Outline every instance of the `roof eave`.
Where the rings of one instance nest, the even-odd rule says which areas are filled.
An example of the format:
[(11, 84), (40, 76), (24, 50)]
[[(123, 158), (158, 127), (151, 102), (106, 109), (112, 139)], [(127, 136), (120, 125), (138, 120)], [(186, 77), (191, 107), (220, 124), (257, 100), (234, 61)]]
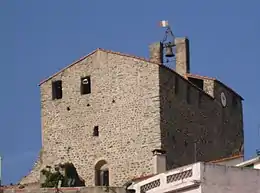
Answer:
[(75, 61), (69, 65), (63, 68), (57, 72), (45, 79), (41, 81), (38, 85), (38, 86), (42, 86), (41, 85), (57, 75), (65, 70), (69, 68), (75, 64), (82, 61), (83, 60), (92, 55), (99, 50), (101, 49), (99, 48), (93, 51), (87, 55), (86, 55), (79, 59)]
[(243, 154), (240, 154), (236, 155), (229, 157), (224, 158), (216, 160), (210, 161), (207, 163), (220, 163), (226, 161), (234, 160), (237, 159), (242, 158), (245, 156)]
[(204, 76), (196, 75), (189, 73), (187, 73), (186, 76), (191, 78), (204, 79), (215, 81), (222, 85), (226, 88), (232, 92), (237, 96), (238, 96), (243, 102), (244, 98), (232, 89), (226, 85), (216, 78)]
[(245, 167), (245, 166), (253, 164), (260, 160), (260, 156), (257, 157), (252, 159), (251, 159), (236, 165), (236, 167)]

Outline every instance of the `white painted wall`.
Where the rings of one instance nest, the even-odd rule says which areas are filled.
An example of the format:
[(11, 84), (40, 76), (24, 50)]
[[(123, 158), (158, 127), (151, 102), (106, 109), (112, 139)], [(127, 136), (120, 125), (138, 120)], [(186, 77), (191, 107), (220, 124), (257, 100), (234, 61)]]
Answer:
[(260, 169), (260, 162), (256, 162), (254, 165), (255, 170), (256, 169)]
[[(260, 170), (258, 169), (228, 166), (209, 163), (203, 163), (199, 162), (194, 164), (179, 168), (163, 173), (157, 175), (133, 185), (132, 188), (136, 190), (136, 193), (141, 193), (141, 187), (146, 184), (148, 184), (157, 180), (160, 179), (160, 185), (145, 192), (148, 193), (173, 193), (177, 192), (188, 193), (260, 193)], [(172, 182), (167, 182), (167, 176), (168, 176), (192, 169), (192, 176), (183, 179), (179, 179)], [(258, 166), (260, 167), (260, 163)]]
[(202, 189), (202, 193), (256, 193), (260, 193), (260, 171), (258, 170), (253, 169), (249, 168), (244, 168), (232, 167), (210, 164), (206, 164), (201, 166), (202, 170), (202, 186), (201, 184)]
[[(159, 179), (160, 179), (160, 186), (151, 189), (147, 191), (144, 192), (149, 193), (159, 193), (174, 192), (182, 190), (182, 192), (196, 193), (200, 193), (201, 191), (200, 185), (196, 182), (199, 182), (201, 178), (200, 176), (201, 174), (201, 163), (194, 163), (196, 164), (189, 165), (172, 170), (159, 174), (148, 179), (142, 181), (135, 184), (130, 188), (136, 189), (136, 193), (141, 193), (141, 190), (142, 186), (146, 185)], [(186, 177), (182, 179), (175, 180), (171, 182), (167, 182), (167, 177), (177, 174), (176, 175), (189, 170), (192, 170), (192, 174), (190, 177)]]

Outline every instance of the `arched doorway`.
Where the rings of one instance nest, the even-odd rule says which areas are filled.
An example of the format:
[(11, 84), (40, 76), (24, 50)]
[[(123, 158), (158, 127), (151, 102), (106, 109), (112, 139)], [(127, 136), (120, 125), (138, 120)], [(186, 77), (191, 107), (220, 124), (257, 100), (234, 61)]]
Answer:
[(107, 162), (104, 160), (102, 160), (98, 162), (95, 166), (95, 185), (98, 186), (109, 186), (109, 170)]

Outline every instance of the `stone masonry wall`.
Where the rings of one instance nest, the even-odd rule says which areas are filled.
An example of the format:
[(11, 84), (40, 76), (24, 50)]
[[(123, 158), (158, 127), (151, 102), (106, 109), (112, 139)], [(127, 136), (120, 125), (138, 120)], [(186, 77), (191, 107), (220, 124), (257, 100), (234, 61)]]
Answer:
[[(121, 186), (127, 181), (135, 177), (151, 174), (153, 169), (152, 160), (152, 150), (164, 148), (167, 153), (167, 169), (173, 168), (201, 160), (205, 161), (227, 157), (239, 151), (243, 141), (243, 135), (242, 104), (240, 98), (236, 98), (238, 102), (236, 106), (231, 105), (234, 93), (221, 84), (213, 80), (203, 82), (207, 95), (178, 74), (162, 66), (135, 58), (98, 50), (83, 60), (61, 72), (41, 85), (42, 131), (43, 149), (41, 155), (41, 160), (30, 174), (20, 182), (21, 184), (39, 181), (40, 171), (43, 167), (69, 161), (73, 162), (82, 178), (86, 180), (86, 186), (93, 186), (95, 182), (95, 165), (100, 161), (105, 160), (109, 166), (110, 186)], [(58, 100), (52, 100), (52, 91), (51, 84), (53, 80), (62, 80), (63, 90), (63, 98)], [(91, 76), (91, 94), (85, 95), (80, 95), (80, 77)], [(228, 107), (222, 108), (219, 96), (222, 91), (226, 93)], [(98, 126), (100, 135), (96, 137), (92, 136), (94, 126)], [(178, 81), (178, 86), (176, 91), (176, 76)]]
[[(95, 166), (100, 160), (104, 160), (108, 163), (110, 178), (110, 185), (115, 186), (121, 186), (128, 180), (137, 176), (146, 175), (152, 173), (152, 150), (161, 146), (160, 138), (159, 91), (159, 72), (159, 66), (150, 64), (140, 60), (108, 53), (102, 51), (98, 51), (90, 56), (60, 73), (56, 76), (41, 85), (42, 130), (44, 152), (42, 167), (68, 161), (72, 161), (81, 177), (86, 180), (86, 186), (92, 186), (95, 182)], [(52, 100), (52, 93), (51, 82), (54, 80), (62, 80), (63, 90), (63, 98), (58, 100)], [(91, 94), (85, 95), (80, 95), (80, 78), (91, 75)], [(100, 137), (93, 137), (93, 127), (98, 125)], [(29, 175), (26, 181), (34, 180)]]
[[(167, 165), (168, 169), (192, 163), (195, 161), (205, 161), (217, 159), (224, 157), (229, 157), (230, 155), (238, 153), (243, 142), (243, 131), (242, 110), (242, 106), (240, 98), (236, 97), (238, 101), (237, 107), (230, 106), (230, 102), (234, 94), (224, 87), (216, 83), (210, 84), (211, 92), (209, 87), (207, 92), (214, 94), (215, 98), (204, 93), (176, 73), (173, 73), (164, 68), (160, 68), (160, 95), (162, 142), (167, 154)], [(223, 109), (219, 95), (223, 90), (226, 94), (228, 106)], [(175, 77), (178, 77), (178, 92), (175, 94)]]

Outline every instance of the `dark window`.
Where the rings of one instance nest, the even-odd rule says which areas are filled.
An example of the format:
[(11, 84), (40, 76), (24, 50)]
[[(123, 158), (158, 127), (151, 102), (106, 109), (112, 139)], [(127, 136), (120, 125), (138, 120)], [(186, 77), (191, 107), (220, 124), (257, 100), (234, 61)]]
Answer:
[(99, 136), (99, 127), (97, 126), (95, 126), (93, 132), (93, 136)]
[(187, 147), (188, 145), (188, 143), (185, 139), (184, 141), (184, 146)]
[(179, 81), (177, 76), (175, 76), (175, 94), (179, 93), (178, 92), (179, 86)]
[(95, 180), (95, 185), (98, 186), (109, 186), (109, 169), (107, 164), (105, 160), (102, 160), (98, 162), (95, 167), (95, 175), (96, 173)]
[(58, 81), (53, 81), (52, 84), (52, 97), (53, 101), (55, 99), (61, 99), (62, 97), (62, 81), (60, 80), (56, 80)]
[(109, 186), (109, 171), (108, 169), (102, 170), (102, 169), (98, 171), (96, 171), (97, 178), (96, 179), (96, 185), (99, 186)]
[(203, 90), (204, 85), (204, 81), (200, 79), (192, 78), (188, 78), (188, 80), (198, 87)]
[(90, 76), (86, 77), (81, 78), (81, 94), (83, 95), (92, 93), (91, 92), (91, 81)]
[(190, 85), (187, 85), (186, 98), (188, 104), (190, 104), (191, 101), (190, 96), (190, 92), (191, 88), (190, 90)]
[(176, 143), (176, 139), (175, 136), (172, 136), (172, 140), (174, 144)]
[(236, 96), (233, 96), (232, 99), (232, 103), (233, 107), (236, 107), (238, 103)]
[(101, 182), (101, 186), (109, 186), (109, 171), (107, 170), (105, 170), (101, 172), (101, 180), (102, 178)]

